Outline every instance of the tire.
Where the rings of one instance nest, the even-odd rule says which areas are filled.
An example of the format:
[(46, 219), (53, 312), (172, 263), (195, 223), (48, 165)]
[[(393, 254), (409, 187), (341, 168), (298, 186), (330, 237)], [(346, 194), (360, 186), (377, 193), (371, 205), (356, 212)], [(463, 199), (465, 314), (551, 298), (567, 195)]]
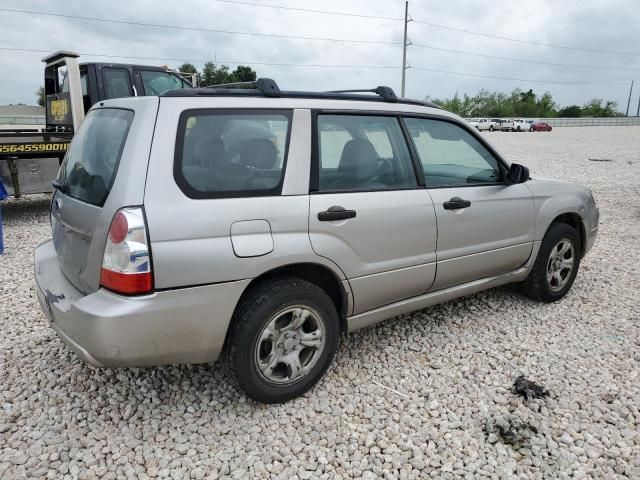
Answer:
[[(548, 303), (557, 301), (563, 298), (572, 286), (578, 271), (580, 263), (581, 251), (579, 235), (573, 227), (564, 223), (556, 223), (551, 225), (544, 237), (534, 265), (523, 285), (523, 292), (531, 298)], [(560, 246), (563, 242), (571, 244), (571, 269), (567, 272), (568, 263), (564, 263), (565, 267), (561, 267), (559, 262), (569, 259), (569, 250), (561, 255), (562, 261), (557, 256), (562, 249)], [(549, 276), (553, 272), (554, 276), (549, 280)], [(555, 272), (558, 267), (557, 273), (559, 277), (555, 276)]]
[(495, 131), (494, 130), (494, 129), (493, 125), (490, 125), (489, 130), (491, 132)]
[[(228, 376), (235, 385), (254, 400), (267, 403), (281, 403), (302, 395), (316, 384), (330, 365), (338, 346), (340, 330), (339, 319), (334, 303), (324, 291), (315, 285), (295, 277), (289, 277), (265, 281), (253, 287), (244, 296), (234, 314), (222, 357), (223, 364)], [(304, 346), (302, 336), (307, 336), (306, 342), (322, 344), (315, 347)], [(298, 370), (294, 370), (292, 359), (297, 359)], [(301, 319), (299, 327), (293, 328), (297, 319)], [(293, 380), (297, 371), (300, 376)]]
[(532, 132), (534, 132), (536, 130), (532, 127), (530, 127), (529, 131)]
[(521, 128), (519, 125), (517, 128), (518, 133), (519, 132), (521, 132)]

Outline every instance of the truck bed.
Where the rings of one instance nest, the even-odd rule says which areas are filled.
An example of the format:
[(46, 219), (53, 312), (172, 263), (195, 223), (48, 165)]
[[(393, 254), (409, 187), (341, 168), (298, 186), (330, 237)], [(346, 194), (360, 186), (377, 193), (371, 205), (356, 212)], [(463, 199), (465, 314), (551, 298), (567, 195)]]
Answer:
[(61, 160), (68, 148), (72, 138), (72, 133), (53, 133), (18, 130), (5, 130), (0, 132), (0, 177), (9, 194), (17, 197), (29, 193), (44, 193), (52, 191), (51, 181), (56, 175)]
[(63, 133), (29, 132), (15, 130), (13, 131), (0, 131), (0, 158), (7, 157), (29, 158), (38, 157), (48, 157), (62, 155), (66, 152), (72, 137), (72, 133)]

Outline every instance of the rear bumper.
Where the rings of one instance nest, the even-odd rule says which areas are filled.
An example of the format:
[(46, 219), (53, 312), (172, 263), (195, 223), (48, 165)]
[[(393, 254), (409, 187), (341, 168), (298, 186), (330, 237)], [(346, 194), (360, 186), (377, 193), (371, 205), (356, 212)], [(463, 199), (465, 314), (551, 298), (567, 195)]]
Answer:
[(66, 344), (86, 362), (102, 367), (140, 366), (185, 363), (202, 363), (216, 360), (221, 352), (229, 323), (237, 302), (250, 280), (244, 280), (211, 285), (156, 292), (150, 295), (134, 297), (123, 296), (101, 289), (86, 296), (69, 282), (60, 269), (52, 241), (47, 241), (36, 248), (35, 255), (35, 277), (39, 302), (52, 327)]

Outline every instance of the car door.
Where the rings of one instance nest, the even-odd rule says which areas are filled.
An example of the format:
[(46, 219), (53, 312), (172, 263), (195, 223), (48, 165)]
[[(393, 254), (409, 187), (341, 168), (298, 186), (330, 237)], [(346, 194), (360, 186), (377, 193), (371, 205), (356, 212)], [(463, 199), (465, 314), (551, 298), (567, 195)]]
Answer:
[(534, 234), (534, 203), (530, 192), (525, 184), (510, 184), (506, 180), (507, 168), (497, 154), (466, 128), (450, 120), (434, 118), (404, 118), (405, 122), (424, 173), (426, 184), (434, 204), (438, 225), (437, 258), (437, 275), (432, 289), (436, 290), (515, 270), (526, 263), (532, 251)]
[(429, 289), (435, 278), (435, 251), (437, 235), (435, 212), (428, 193), (418, 181), (417, 173), (419, 166), (413, 163), (399, 117), (391, 115), (362, 115), (316, 112), (314, 127), (314, 152), (312, 164), (310, 195), (309, 234), (312, 247), (317, 254), (330, 259), (340, 267), (351, 285), (355, 314), (424, 293)]

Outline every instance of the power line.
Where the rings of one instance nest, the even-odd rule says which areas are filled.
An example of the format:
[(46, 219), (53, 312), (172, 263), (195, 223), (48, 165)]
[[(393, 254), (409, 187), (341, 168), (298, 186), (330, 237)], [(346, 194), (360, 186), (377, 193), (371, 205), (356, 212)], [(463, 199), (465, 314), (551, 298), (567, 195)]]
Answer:
[[(407, 68), (436, 73), (494, 79), (546, 84), (577, 85), (594, 85), (615, 86), (626, 85), (626, 83), (598, 83), (554, 81), (516, 78), (486, 75), (463, 72), (458, 72), (434, 69), (417, 66), (412, 66)], [(221, 64), (244, 65), (253, 65), (310, 68), (326, 68), (379, 69), (401, 69), (401, 66), (379, 65), (350, 65), (316, 64), (280, 63), (241, 61), (225, 61), (221, 60), (217, 62)], [(203, 63), (208, 60), (200, 60), (179, 58), (126, 56), (85, 52), (80, 55), (97, 57), (131, 59), (138, 60), (171, 61), (178, 62)], [(36, 49), (26, 49), (0, 46), (0, 50), (33, 53), (48, 53), (52, 50)]]
[(497, 59), (525, 63), (554, 66), (590, 69), (611, 70), (640, 71), (640, 68), (616, 67), (611, 67), (600, 65), (589, 65), (569, 64), (548, 62), (525, 59), (521, 59), (512, 57), (506, 57), (484, 54), (473, 52), (443, 48), (425, 44), (410, 43), (411, 46), (458, 54), (476, 56), (486, 58)]
[[(395, 17), (372, 15), (335, 11), (310, 9), (272, 4), (267, 4), (234, 0), (214, 0), (218, 2), (238, 5), (259, 7), (279, 9), (293, 11), (308, 13), (332, 15), (354, 17), (370, 19), (377, 19), (395, 21), (402, 21), (405, 19), (401, 17)], [(437, 8), (429, 7), (429, 11), (436, 11), (445, 13), (469, 17), (473, 16), (470, 14)]]
[(269, 37), (300, 40), (316, 41), (337, 42), (378, 45), (402, 45), (402, 42), (394, 42), (354, 39), (348, 39), (317, 37), (296, 36), (292, 35), (267, 33), (249, 32), (216, 29), (200, 27), (188, 27), (176, 25), (154, 24), (150, 23), (94, 17), (46, 12), (31, 10), (22, 10), (16, 9), (0, 8), (0, 11), (13, 13), (39, 15), (80, 20), (148, 27), (163, 28), (191, 31), (195, 31), (234, 35), (244, 35), (262, 37)]
[(214, 0), (218, 2), (240, 5), (271, 8), (309, 13), (322, 14), (352, 17), (398, 21), (404, 20), (403, 18), (362, 14), (354, 13), (333, 11), (309, 9), (271, 4), (266, 4), (233, 0)]
[[(265, 62), (218, 60), (217, 64), (246, 65), (277, 66), (296, 67), (329, 68), (349, 68), (356, 69), (360, 68), (369, 69), (400, 69), (400, 66), (378, 65), (356, 65), (351, 64), (347, 65), (335, 64), (309, 64)], [(204, 63), (212, 60), (159, 57), (130, 56), (122, 55), (103, 54), (88, 52), (81, 52), (80, 55), (86, 56), (140, 60), (168, 61), (175, 62)], [(43, 53), (49, 53), (53, 50), (35, 49), (28, 49), (5, 47), (0, 46), (0, 50), (21, 52), (42, 54)]]
[(489, 34), (445, 25), (432, 23), (419, 20), (413, 19), (414, 22), (437, 28), (449, 30), (479, 36), (520, 43), (546, 47), (589, 52), (598, 53), (603, 53), (619, 55), (640, 56), (640, 52), (627, 52), (606, 50), (582, 48), (578, 47), (529, 41), (519, 39)]
[(494, 76), (461, 72), (456, 72), (444, 70), (431, 69), (426, 67), (412, 66), (411, 68), (418, 70), (454, 75), (466, 76), (484, 78), (525, 82), (532, 83), (550, 84), (573, 85), (588, 85), (611, 86), (619, 86), (626, 85), (626, 83), (597, 83), (575, 82), (553, 81), (528, 79)]

